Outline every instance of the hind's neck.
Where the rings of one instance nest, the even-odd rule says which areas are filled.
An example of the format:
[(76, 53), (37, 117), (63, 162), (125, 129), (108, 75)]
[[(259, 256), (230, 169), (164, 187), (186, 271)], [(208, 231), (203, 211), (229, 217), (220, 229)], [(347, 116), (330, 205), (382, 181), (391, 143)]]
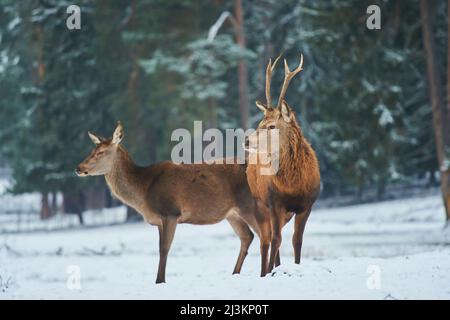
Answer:
[(107, 184), (113, 195), (124, 203), (135, 208), (136, 209), (142, 206), (142, 204), (144, 197), (146, 183), (143, 174), (143, 168), (136, 166), (132, 159), (124, 149), (120, 146), (119, 146), (110, 171), (105, 176)]

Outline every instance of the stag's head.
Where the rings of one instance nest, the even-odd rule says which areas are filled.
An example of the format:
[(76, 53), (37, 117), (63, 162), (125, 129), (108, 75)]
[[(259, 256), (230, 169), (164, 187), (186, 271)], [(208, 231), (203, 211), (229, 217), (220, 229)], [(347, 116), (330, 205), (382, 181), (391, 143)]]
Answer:
[(75, 171), (78, 176), (90, 176), (103, 175), (109, 173), (112, 167), (115, 158), (117, 154), (118, 147), (124, 135), (122, 124), (119, 121), (111, 139), (106, 139), (88, 131), (88, 134), (95, 146), (87, 158), (79, 164)]
[(301, 55), (299, 65), (295, 70), (290, 71), (286, 59), (284, 59), (285, 75), (283, 84), (276, 108), (271, 106), (272, 101), (270, 89), (272, 73), (277, 63), (281, 56), (276, 59), (273, 64), (270, 59), (266, 70), (266, 85), (265, 89), (266, 95), (266, 104), (258, 101), (256, 102), (256, 106), (264, 113), (264, 117), (259, 124), (255, 132), (249, 136), (246, 143), (247, 147), (258, 145), (258, 137), (263, 131), (266, 135), (276, 128), (280, 146), (285, 145), (286, 140), (288, 139), (293, 128), (299, 128), (294, 112), (285, 99), (285, 95), (290, 82), (295, 75), (302, 71), (303, 63), (303, 55)]

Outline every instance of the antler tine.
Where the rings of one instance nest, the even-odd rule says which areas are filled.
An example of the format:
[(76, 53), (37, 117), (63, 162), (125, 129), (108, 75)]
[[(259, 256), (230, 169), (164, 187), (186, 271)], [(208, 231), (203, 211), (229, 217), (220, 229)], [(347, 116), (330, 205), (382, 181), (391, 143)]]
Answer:
[(292, 71), (289, 70), (289, 67), (286, 59), (284, 59), (285, 71), (285, 76), (283, 84), (279, 98), (278, 103), (278, 107), (280, 107), (281, 103), (281, 102), (284, 98), (288, 87), (290, 82), (295, 75), (302, 71), (303, 63), (303, 54), (301, 54), (299, 66), (296, 69)]
[(281, 57), (281, 53), (276, 59), (272, 66), (272, 60), (270, 59), (266, 69), (266, 98), (267, 108), (271, 108), (271, 94), (270, 90), (272, 73), (278, 61)]

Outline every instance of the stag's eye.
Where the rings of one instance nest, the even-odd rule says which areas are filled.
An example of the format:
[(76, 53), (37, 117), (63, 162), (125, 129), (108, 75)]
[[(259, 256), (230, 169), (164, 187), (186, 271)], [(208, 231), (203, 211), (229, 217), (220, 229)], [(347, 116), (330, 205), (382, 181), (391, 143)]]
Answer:
[(276, 128), (275, 125), (271, 125), (267, 127), (269, 128), (267, 129), (272, 130)]

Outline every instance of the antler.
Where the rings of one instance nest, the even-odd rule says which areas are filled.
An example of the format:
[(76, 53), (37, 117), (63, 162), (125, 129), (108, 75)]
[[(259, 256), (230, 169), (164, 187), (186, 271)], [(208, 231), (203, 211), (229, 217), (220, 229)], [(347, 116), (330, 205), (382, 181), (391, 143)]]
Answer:
[(294, 70), (291, 72), (289, 69), (288, 63), (287, 63), (286, 59), (284, 59), (285, 71), (285, 76), (283, 84), (279, 98), (278, 103), (278, 107), (280, 107), (281, 103), (281, 102), (284, 98), (288, 87), (291, 80), (296, 74), (303, 70), (302, 68), (303, 64), (303, 54), (301, 54), (299, 66)]
[(281, 57), (281, 53), (276, 59), (272, 66), (272, 60), (270, 59), (266, 69), (266, 89), (265, 87), (266, 94), (266, 98), (267, 108), (271, 108), (271, 95), (270, 90), (272, 73), (278, 61)]

